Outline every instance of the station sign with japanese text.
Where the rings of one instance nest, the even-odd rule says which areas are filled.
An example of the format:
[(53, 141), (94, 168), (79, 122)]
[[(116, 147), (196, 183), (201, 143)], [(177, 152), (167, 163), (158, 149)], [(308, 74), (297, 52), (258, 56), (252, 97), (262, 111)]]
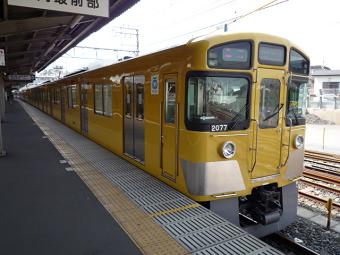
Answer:
[(5, 53), (4, 49), (0, 49), (0, 66), (5, 66)]
[(88, 15), (105, 17), (109, 17), (109, 0), (8, 0), (8, 4), (11, 5), (26, 7), (50, 10)]
[(32, 81), (36, 78), (35, 77), (34, 75), (9, 75), (5, 76), (5, 78), (7, 81)]

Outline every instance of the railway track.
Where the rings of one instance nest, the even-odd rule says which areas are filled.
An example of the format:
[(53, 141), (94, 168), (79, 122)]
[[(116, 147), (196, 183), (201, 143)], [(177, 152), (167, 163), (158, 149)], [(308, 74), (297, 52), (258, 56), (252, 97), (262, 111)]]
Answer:
[(321, 183), (316, 183), (312, 181), (310, 181), (306, 179), (303, 178), (299, 180), (299, 182), (312, 186), (316, 187), (317, 188), (323, 189), (338, 195), (340, 196), (340, 189), (332, 187), (329, 186)]
[(316, 152), (309, 151), (305, 151), (305, 157), (304, 159), (305, 163), (305, 167), (306, 169), (315, 170), (326, 173), (331, 174), (340, 178), (340, 156), (329, 154), (324, 154)]
[[(324, 184), (320, 183), (316, 183), (303, 178), (299, 180), (300, 182), (314, 187), (318, 189), (327, 191), (340, 196), (340, 188), (331, 187), (325, 184), (329, 184), (340, 185), (340, 157), (332, 154), (326, 154), (315, 152), (309, 151), (305, 151), (305, 168), (303, 174), (303, 176), (315, 181), (320, 181), (326, 183)], [(319, 202), (323, 204), (327, 204), (328, 198), (319, 197), (309, 193), (300, 190), (299, 195), (315, 201)], [(340, 204), (338, 203), (332, 202), (333, 208), (340, 209)]]
[(283, 252), (287, 254), (304, 255), (316, 255), (320, 254), (312, 250), (301, 244), (297, 243), (283, 235), (278, 233), (275, 233), (270, 235), (265, 238), (266, 242), (269, 242), (272, 246), (272, 243), (279, 247), (275, 247), (281, 250), (285, 250)]
[[(318, 196), (313, 195), (309, 193), (303, 191), (299, 191), (299, 195), (301, 195), (315, 201), (325, 204), (327, 204), (328, 200), (329, 199), (322, 198)], [(333, 202), (332, 204), (333, 208), (340, 209), (340, 204), (338, 203)]]
[(303, 176), (316, 180), (323, 181), (327, 183), (331, 183), (333, 184), (340, 185), (340, 176), (335, 175), (331, 173), (321, 172), (317, 169), (313, 168), (306, 168), (305, 166), (305, 169), (303, 173)]
[(310, 151), (306, 150), (305, 153), (305, 157), (308, 158), (317, 160), (321, 160), (326, 162), (330, 162), (340, 164), (340, 156), (338, 155), (331, 154), (325, 153), (321, 153), (313, 151)]

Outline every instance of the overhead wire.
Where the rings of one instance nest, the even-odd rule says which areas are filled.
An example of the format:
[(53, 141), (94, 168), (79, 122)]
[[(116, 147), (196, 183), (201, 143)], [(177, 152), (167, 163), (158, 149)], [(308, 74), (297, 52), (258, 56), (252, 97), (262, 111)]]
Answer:
[[(280, 0), (273, 0), (268, 3), (257, 8), (247, 13), (240, 15), (236, 17), (230, 18), (214, 24), (195, 30), (188, 32), (172, 37), (165, 39), (160, 41), (154, 42), (146, 46), (149, 46), (172, 40), (178, 38), (198, 32), (204, 30), (224, 24), (230, 25), (231, 24), (236, 22), (241, 19), (246, 17), (256, 12), (261, 11), (265, 9), (270, 8), (289, 1), (290, 0), (283, 0), (279, 2), (278, 1)], [(216, 31), (216, 28), (215, 30), (200, 36), (203, 36)]]
[[(238, 0), (230, 0), (227, 2), (223, 2), (223, 3), (213, 7), (209, 9), (204, 10), (197, 13), (195, 13), (185, 18), (170, 24), (166, 24), (160, 27), (162, 28), (169, 27), (169, 25), (173, 26), (177, 24), (187, 20), (193, 18), (202, 14), (208, 13), (216, 9), (230, 4), (236, 1), (240, 1)], [(220, 1), (215, 2), (216, 3)]]

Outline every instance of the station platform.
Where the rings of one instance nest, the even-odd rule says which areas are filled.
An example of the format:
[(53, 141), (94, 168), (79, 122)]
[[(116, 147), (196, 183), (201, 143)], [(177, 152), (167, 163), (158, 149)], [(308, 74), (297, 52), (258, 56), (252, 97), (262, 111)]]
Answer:
[(0, 201), (1, 205), (0, 216), (0, 254), (215, 254), (261, 254), (266, 255), (283, 254), (254, 237), (124, 160), (58, 122), (37, 109), (21, 101), (17, 101), (8, 107), (6, 121), (3, 126), (7, 156), (0, 159)]

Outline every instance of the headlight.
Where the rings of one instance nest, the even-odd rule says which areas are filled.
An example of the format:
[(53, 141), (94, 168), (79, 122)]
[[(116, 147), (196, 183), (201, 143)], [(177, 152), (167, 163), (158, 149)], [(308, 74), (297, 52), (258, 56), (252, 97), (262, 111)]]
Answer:
[(223, 144), (221, 152), (224, 157), (230, 159), (228, 158), (232, 158), (235, 154), (236, 150), (236, 145), (232, 142), (228, 141)]
[(304, 140), (303, 136), (299, 135), (298, 134), (295, 138), (294, 143), (295, 148), (300, 149), (302, 148), (304, 144)]

